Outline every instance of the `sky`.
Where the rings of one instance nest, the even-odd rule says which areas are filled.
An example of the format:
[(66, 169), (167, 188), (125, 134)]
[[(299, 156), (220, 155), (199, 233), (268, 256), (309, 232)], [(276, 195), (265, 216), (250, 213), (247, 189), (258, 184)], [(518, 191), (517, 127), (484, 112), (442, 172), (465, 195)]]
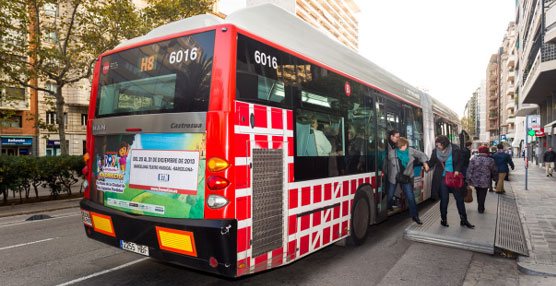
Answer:
[[(448, 106), (461, 117), (466, 103), (476, 89), (480, 86), (480, 82), (486, 78), (486, 70), (490, 56), (498, 51), (509, 23), (515, 20), (515, 0), (469, 0), (465, 1), (445, 0), (354, 0), (362, 10), (357, 16), (359, 20), (359, 53), (378, 65), (412, 85), (424, 90)], [(220, 9), (227, 14), (238, 8), (245, 7), (245, 0), (220, 0)]]

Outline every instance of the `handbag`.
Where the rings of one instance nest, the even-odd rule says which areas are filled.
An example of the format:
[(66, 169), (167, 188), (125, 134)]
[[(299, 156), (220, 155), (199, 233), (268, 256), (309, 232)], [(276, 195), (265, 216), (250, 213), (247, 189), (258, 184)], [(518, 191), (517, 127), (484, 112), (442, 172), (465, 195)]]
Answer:
[(469, 203), (473, 202), (473, 198), (472, 191), (471, 187), (467, 186), (466, 189), (467, 189), (467, 193), (465, 197), (464, 196), (464, 201), (465, 203)]
[[(462, 187), (463, 187), (464, 183), (463, 182), (463, 174), (461, 173), (460, 172), (457, 176), (453, 173), (455, 172), (445, 171), (444, 182), (447, 187), (452, 188), (458, 189)], [(445, 170), (445, 167), (444, 162), (441, 162), (442, 165)]]
[(398, 161), (399, 171), (396, 175), (396, 182), (403, 184), (407, 184), (411, 183), (411, 177), (407, 175), (403, 174), (405, 170), (405, 169), (402, 164), (400, 159), (398, 157)]

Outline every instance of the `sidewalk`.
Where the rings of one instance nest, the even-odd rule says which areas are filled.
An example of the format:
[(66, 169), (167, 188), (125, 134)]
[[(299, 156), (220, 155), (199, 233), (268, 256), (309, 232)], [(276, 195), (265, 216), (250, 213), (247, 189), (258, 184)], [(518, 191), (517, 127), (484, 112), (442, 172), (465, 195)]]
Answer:
[(556, 276), (556, 177), (546, 177), (545, 169), (529, 163), (528, 174), (528, 190), (525, 190), (525, 163), (523, 159), (513, 158), (516, 167), (514, 171), (510, 171), (510, 182), (505, 182), (506, 188), (511, 187), (514, 193), (530, 255), (529, 257), (519, 256), (518, 261), (518, 268), (523, 272), (527, 274)]
[(4, 217), (43, 212), (47, 212), (64, 209), (78, 207), (79, 203), (82, 198), (74, 198), (70, 199), (65, 199), (49, 201), (33, 203), (20, 204), (16, 205), (4, 206), (0, 207), (0, 218)]

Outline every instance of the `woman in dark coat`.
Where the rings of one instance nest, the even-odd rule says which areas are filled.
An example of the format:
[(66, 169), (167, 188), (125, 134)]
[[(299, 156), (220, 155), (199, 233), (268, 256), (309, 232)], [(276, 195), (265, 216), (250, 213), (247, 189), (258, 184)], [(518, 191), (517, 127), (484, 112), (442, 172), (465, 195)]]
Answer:
[(494, 159), (488, 155), (489, 151), (487, 146), (481, 146), (479, 149), (479, 154), (472, 159), (467, 170), (466, 180), (468, 184), (475, 187), (477, 195), (478, 212), (483, 214), (485, 209), (484, 205), (488, 188), (492, 185), (492, 180), (498, 176), (498, 170)]
[(453, 193), (460, 217), (460, 225), (470, 228), (474, 228), (474, 226), (468, 221), (465, 207), (464, 198), (466, 191), (464, 187), (458, 189), (447, 187), (444, 182), (445, 170), (453, 172), (455, 176), (463, 171), (464, 161), (460, 148), (456, 144), (451, 144), (447, 136), (439, 135), (435, 141), (436, 147), (434, 150), (428, 163), (429, 167), (434, 169), (431, 195), (433, 199), (440, 199), (441, 225), (448, 227), (447, 218), (447, 209), (449, 201), (449, 192)]

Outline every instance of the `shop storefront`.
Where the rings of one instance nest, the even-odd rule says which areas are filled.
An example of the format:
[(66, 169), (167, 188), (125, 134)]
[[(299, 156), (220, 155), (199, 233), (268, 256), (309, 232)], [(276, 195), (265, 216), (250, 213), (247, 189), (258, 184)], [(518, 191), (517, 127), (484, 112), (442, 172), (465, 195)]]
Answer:
[(61, 155), (61, 150), (60, 141), (58, 140), (49, 140), (47, 141), (46, 152), (46, 156), (56, 156)]
[(14, 156), (25, 155), (30, 155), (31, 153), (33, 140), (32, 137), (24, 137), (6, 136), (2, 136), (1, 139), (2, 155), (10, 155)]

